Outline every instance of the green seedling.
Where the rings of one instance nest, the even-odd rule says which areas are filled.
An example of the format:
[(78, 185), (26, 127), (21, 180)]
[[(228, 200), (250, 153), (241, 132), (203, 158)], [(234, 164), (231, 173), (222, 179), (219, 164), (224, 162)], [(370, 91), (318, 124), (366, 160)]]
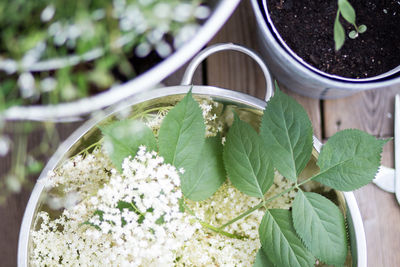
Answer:
[(341, 15), (347, 22), (348, 22), (354, 26), (354, 30), (350, 31), (348, 35), (350, 39), (354, 39), (358, 37), (358, 35), (363, 33), (367, 30), (367, 26), (363, 24), (358, 26), (356, 23), (356, 14), (354, 9), (348, 1), (349, 0), (338, 0), (338, 8), (336, 17), (334, 25), (334, 35), (335, 47), (336, 51), (340, 50), (343, 45), (345, 41), (345, 31), (339, 19)]

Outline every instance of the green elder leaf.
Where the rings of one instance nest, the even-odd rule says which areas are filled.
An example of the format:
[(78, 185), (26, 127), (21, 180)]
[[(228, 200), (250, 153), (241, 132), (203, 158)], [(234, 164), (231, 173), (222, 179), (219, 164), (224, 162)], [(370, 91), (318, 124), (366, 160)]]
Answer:
[(235, 115), (234, 122), (227, 135), (223, 153), (223, 159), (228, 176), (233, 185), (239, 190), (247, 195), (262, 198), (273, 182), (274, 176), (273, 166), (270, 159), (262, 145), (262, 141), (256, 131), (248, 124), (242, 121)]
[(275, 266), (270, 260), (264, 252), (262, 248), (260, 248), (256, 255), (255, 261), (253, 265), (253, 267), (275, 267)]
[(343, 215), (337, 206), (328, 199), (318, 194), (309, 192), (304, 193), (300, 190), (297, 194), (293, 203), (292, 217), (294, 227), (298, 235), (303, 241), (306, 247), (318, 258), (325, 263), (338, 266), (342, 266), (346, 260), (347, 252), (347, 237), (345, 223)]
[(360, 130), (351, 129), (339, 132), (332, 136), (323, 147), (318, 158), (317, 164), (320, 168), (320, 172), (314, 180), (338, 190), (345, 191), (351, 191), (359, 188), (371, 182), (374, 178), (380, 165), (381, 157), (383, 146), (388, 140), (379, 140), (372, 136)]
[(104, 147), (116, 168), (120, 171), (122, 171), (122, 163), (125, 158), (129, 156), (134, 157), (138, 150), (139, 146), (143, 145), (147, 147), (147, 151), (157, 151), (157, 143), (154, 135), (151, 129), (147, 125), (140, 121), (134, 120), (124, 120), (122, 121), (118, 121), (100, 128), (104, 136)]
[(275, 94), (268, 103), (263, 115), (260, 132), (261, 137), (265, 145), (265, 149), (273, 160), (274, 166), (283, 176), (294, 182), (297, 180), (297, 177), (307, 164), (311, 156), (313, 140), (312, 137), (312, 126), (307, 114), (303, 107), (292, 98), (288, 96), (279, 90), (276, 90)]
[(190, 169), (193, 165), (197, 163), (199, 155), (205, 141), (205, 126), (201, 110), (197, 102), (193, 98), (190, 91), (173, 109), (171, 109), (163, 120), (160, 128), (158, 138), (160, 155), (164, 157), (165, 161), (173, 165), (178, 168), (182, 167), (186, 170)]
[(184, 195), (186, 198), (196, 201), (201, 201), (206, 199), (215, 193), (219, 187), (223, 184), (226, 179), (226, 175), (223, 163), (222, 156), (223, 147), (219, 136), (207, 138), (200, 153), (200, 157), (196, 165), (184, 173), (181, 182), (181, 188)]
[(261, 222), (259, 230), (259, 235), (263, 250), (268, 256), (271, 261), (278, 266), (305, 267), (310, 266), (314, 266), (315, 260), (312, 254), (306, 249), (301, 241), (297, 236), (292, 224), (292, 216), (290, 211), (281, 209), (273, 209), (271, 210), (267, 210)]
[(345, 20), (354, 25), (355, 25), (356, 21), (356, 14), (354, 9), (351, 5), (347, 0), (338, 0), (338, 6), (341, 14)]
[(334, 27), (334, 35), (335, 47), (336, 51), (340, 50), (343, 45), (345, 41), (345, 33), (344, 29), (339, 20), (339, 16), (337, 15), (335, 20)]

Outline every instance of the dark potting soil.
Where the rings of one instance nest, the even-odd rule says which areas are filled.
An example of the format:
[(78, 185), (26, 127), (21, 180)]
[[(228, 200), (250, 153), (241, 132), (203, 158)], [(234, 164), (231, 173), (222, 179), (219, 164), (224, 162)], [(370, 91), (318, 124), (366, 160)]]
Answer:
[(400, 65), (400, 0), (349, 0), (356, 12), (357, 25), (365, 24), (368, 30), (354, 39), (350, 39), (347, 34), (354, 28), (341, 17), (341, 22), (346, 31), (346, 40), (343, 46), (339, 51), (335, 51), (333, 35), (333, 28), (337, 10), (337, 0), (267, 0), (270, 14), (274, 24), (283, 39), (293, 51), (311, 65), (327, 73), (352, 78), (361, 78), (372, 77), (389, 71)]

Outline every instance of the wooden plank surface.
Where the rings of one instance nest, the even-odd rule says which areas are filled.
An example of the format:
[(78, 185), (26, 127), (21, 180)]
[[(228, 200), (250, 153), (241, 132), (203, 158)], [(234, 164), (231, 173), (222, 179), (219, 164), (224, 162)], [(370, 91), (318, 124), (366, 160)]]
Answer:
[[(35, 176), (29, 178), (30, 183), (24, 186), (24, 189), (18, 194), (14, 194), (7, 198), (7, 201), (2, 205), (0, 205), (0, 267), (10, 267), (17, 266), (17, 251), (19, 231), (26, 205), (27, 205), (32, 188), (37, 177)], [(66, 139), (82, 122), (77, 122), (58, 125), (57, 130), (60, 140)], [(35, 131), (28, 137), (28, 148), (37, 145), (42, 139), (43, 131)], [(9, 153), (8, 157), (0, 158), (0, 177), (3, 178), (5, 173), (7, 173), (11, 163), (11, 158)], [(42, 159), (45, 163), (52, 154), (50, 151), (46, 157)], [(11, 131), (8, 127), (14, 127), (10, 125), (5, 126), (6, 131)]]
[(374, 90), (361, 92), (347, 98), (336, 100), (328, 100), (323, 102), (324, 114), (325, 128), (324, 126), (325, 137), (329, 137), (339, 130), (350, 128), (355, 128), (360, 129), (379, 137), (393, 137), (393, 133), (394, 95), (400, 93), (400, 87), (381, 90)]
[[(359, 128), (380, 137), (393, 137), (393, 95), (400, 92), (400, 87), (387, 90), (363, 92), (348, 98), (336, 100), (322, 101), (301, 96), (281, 88), (296, 98), (306, 109), (313, 123), (315, 135), (322, 140), (331, 136), (339, 130), (347, 128)], [(382, 191), (371, 184), (355, 192), (363, 219), (366, 232), (369, 266), (400, 266), (400, 208), (393, 195)], [(263, 76), (257, 65), (250, 59), (236, 52), (222, 52), (209, 58), (204, 66), (199, 69), (195, 76), (194, 84), (200, 84), (204, 82), (210, 85), (237, 90), (264, 99), (265, 89), (265, 84)], [(4, 207), (0, 207), (0, 256), (2, 260), (0, 266), (16, 266), (16, 252), (19, 228), (21, 220), (29, 195), (29, 190), (21, 194), (13, 196)], [(255, 21), (252, 9), (249, 1), (242, 1), (235, 13), (224, 27), (214, 38), (211, 43), (232, 42), (260, 51), (260, 48), (256, 40)], [(383, 163), (387, 166), (393, 166), (393, 141), (384, 147)], [(175, 85), (179, 83), (185, 68), (181, 68), (177, 73), (163, 81), (164, 85)], [(3, 174), (8, 161), (0, 159), (0, 173)], [(63, 130), (64, 138), (77, 127), (71, 126), (71, 128)]]
[[(355, 195), (358, 202), (363, 220), (366, 233), (369, 266), (400, 266), (400, 207), (396, 200), (394, 195), (381, 190), (374, 185), (371, 184), (356, 191)], [(394, 95), (400, 93), (400, 87), (383, 90), (368, 91), (359, 93), (345, 99), (324, 101), (324, 131), (327, 137), (329, 137), (339, 130), (350, 128), (357, 128), (379, 137), (393, 137), (394, 111)], [(384, 147), (382, 164), (389, 167), (393, 167), (393, 140)]]

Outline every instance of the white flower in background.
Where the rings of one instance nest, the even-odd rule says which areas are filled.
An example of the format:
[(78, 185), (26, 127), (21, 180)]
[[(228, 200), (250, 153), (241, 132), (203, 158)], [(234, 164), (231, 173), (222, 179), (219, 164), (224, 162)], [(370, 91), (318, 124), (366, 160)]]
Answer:
[(18, 68), (18, 65), (16, 61), (9, 59), (0, 59), (0, 69), (4, 70), (8, 75), (10, 75), (16, 72)]
[(20, 88), (20, 92), (22, 97), (25, 98), (29, 98), (35, 95), (36, 91), (35, 84), (35, 80), (33, 76), (30, 72), (25, 72), (20, 75), (18, 79), (18, 84)]
[(56, 88), (57, 84), (57, 80), (52, 77), (48, 77), (41, 80), (40, 85), (40, 87), (42, 92), (48, 92), (52, 91)]
[(174, 10), (174, 14), (173, 16), (175, 21), (183, 22), (188, 21), (191, 16), (193, 12), (193, 6), (189, 3), (181, 3), (177, 5)]
[(41, 18), (42, 22), (46, 22), (50, 21), (53, 17), (55, 13), (55, 9), (54, 5), (49, 5), (44, 9), (43, 10), (41, 14)]
[(165, 19), (170, 17), (172, 13), (172, 8), (169, 4), (161, 2), (154, 6), (153, 11), (155, 15), (156, 16), (161, 19)]
[(38, 42), (35, 47), (29, 50), (24, 56), (21, 61), (22, 66), (24, 69), (28, 69), (35, 63), (39, 61), (46, 49), (46, 43), (42, 42)]
[(138, 36), (144, 34), (145, 38), (139, 43), (135, 49), (137, 56), (142, 57), (147, 56), (151, 50), (155, 49), (160, 57), (166, 57), (172, 53), (172, 48), (165, 38), (168, 34), (173, 36), (173, 46), (176, 49), (192, 38), (199, 29), (199, 25), (197, 19), (206, 19), (210, 13), (210, 8), (200, 5), (200, 1), (183, 2), (179, 1), (173, 2), (160, 2), (155, 4), (152, 8), (152, 12), (149, 12), (150, 5), (157, 1), (143, 0), (138, 3), (128, 3), (122, 0), (113, 0), (114, 11), (113, 16), (119, 20), (120, 29), (124, 32), (135, 32)]
[[(23, 98), (31, 98), (32, 102), (38, 100), (42, 93), (47, 93), (54, 90), (60, 90), (60, 101), (70, 101), (88, 93), (92, 86), (90, 81), (80, 77), (76, 78), (79, 72), (91, 73), (91, 65), (87, 67), (86, 62), (103, 59), (107, 62), (107, 57), (127, 46), (132, 48), (137, 57), (147, 57), (153, 50), (160, 58), (166, 58), (193, 38), (198, 31), (203, 20), (210, 16), (211, 11), (203, 0), (175, 0), (171, 1), (149, 0), (112, 0), (107, 6), (99, 8), (78, 6), (81, 10), (72, 16), (62, 10), (63, 6), (54, 2), (44, 6), (39, 3), (26, 8), (31, 8), (34, 19), (42, 22), (40, 27), (26, 25), (26, 21), (20, 26), (22, 34), (15, 33), (22, 40), (19, 48), (14, 50), (19, 51), (19, 55), (7, 55), (7, 51), (0, 60), (0, 71), (4, 71), (8, 75), (16, 75), (10, 79), (18, 79), (17, 86)], [(120, 84), (120, 78), (110, 74), (114, 80), (109, 83), (102, 83), (99, 89), (103, 90), (109, 88), (111, 84)], [(71, 66), (70, 74), (71, 80), (60, 78), (59, 71)], [(49, 75), (55, 80), (56, 84), (51, 80), (43, 79)], [(85, 65), (76, 72), (75, 65)], [(129, 79), (136, 75), (131, 71)], [(28, 32), (24, 27), (31, 29), (32, 33)], [(107, 72), (111, 72), (112, 67), (108, 67)], [(97, 66), (96, 61), (92, 65)], [(60, 83), (60, 87), (54, 86)]]
[(139, 44), (135, 49), (135, 54), (139, 57), (145, 57), (150, 53), (152, 49), (150, 45), (150, 44), (146, 43), (146, 42)]
[(7, 136), (3, 135), (1, 135), (0, 138), (0, 157), (3, 157), (8, 154), (9, 151), (11, 146), (11, 141)]
[(10, 174), (12, 175), (8, 175), (5, 180), (5, 183), (7, 187), (11, 192), (15, 192), (17, 193), (21, 191), (22, 185), (20, 179), (19, 180), (18, 176), (14, 175)]
[(190, 24), (183, 26), (178, 32), (174, 39), (174, 47), (179, 48), (177, 47), (181, 47), (181, 46), (192, 38), (198, 30), (199, 30), (200, 26), (196, 24)]
[(172, 49), (168, 43), (164, 41), (159, 41), (161, 42), (156, 43), (155, 48), (158, 54), (162, 57), (166, 57), (172, 53)]
[(102, 19), (105, 18), (106, 14), (106, 11), (102, 8), (100, 9), (96, 9), (98, 10), (93, 11), (91, 15), (92, 19), (97, 21)]
[(209, 17), (210, 13), (211, 12), (209, 7), (201, 5), (199, 6), (197, 6), (194, 12), (194, 16), (198, 19), (207, 19), (205, 18)]

